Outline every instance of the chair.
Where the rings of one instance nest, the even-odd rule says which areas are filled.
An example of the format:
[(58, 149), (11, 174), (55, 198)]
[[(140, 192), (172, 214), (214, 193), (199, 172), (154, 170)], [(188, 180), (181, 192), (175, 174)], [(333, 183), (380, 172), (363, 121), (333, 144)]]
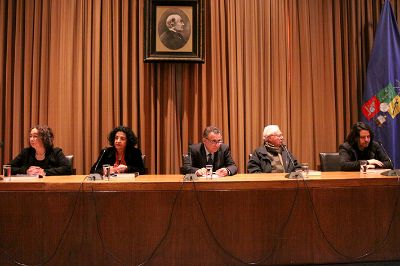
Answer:
[(182, 156), (182, 166), (180, 168), (180, 174), (185, 174), (184, 166), (183, 165), (184, 165), (186, 160), (190, 160), (189, 155), (187, 154), (183, 154)]
[(76, 175), (76, 170), (74, 167), (73, 169), (74, 155), (66, 155), (66, 157), (70, 163), (72, 171), (72, 174), (75, 175)]
[(320, 158), (321, 170), (322, 172), (337, 171), (341, 171), (340, 160), (339, 153), (320, 153)]

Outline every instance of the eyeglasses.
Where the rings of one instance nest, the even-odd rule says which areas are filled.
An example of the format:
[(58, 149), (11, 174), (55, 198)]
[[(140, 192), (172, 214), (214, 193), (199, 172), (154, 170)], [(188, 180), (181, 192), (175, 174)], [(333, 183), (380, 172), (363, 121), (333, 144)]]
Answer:
[(223, 140), (222, 139), (218, 140), (212, 140), (206, 139), (208, 142), (214, 145), (218, 145), (223, 143)]
[(283, 134), (273, 134), (269, 136), (274, 136), (279, 138), (283, 138)]

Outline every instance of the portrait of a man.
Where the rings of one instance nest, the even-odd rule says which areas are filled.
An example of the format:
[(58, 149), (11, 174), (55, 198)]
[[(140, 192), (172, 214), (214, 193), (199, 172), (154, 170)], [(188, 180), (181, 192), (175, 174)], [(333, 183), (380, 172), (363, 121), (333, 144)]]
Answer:
[(158, 31), (159, 39), (164, 46), (168, 49), (173, 50), (177, 50), (183, 48), (188, 42), (190, 36), (191, 30), (191, 24), (188, 17), (183, 11), (178, 8), (169, 9), (164, 12), (160, 18), (158, 24)]
[(173, 14), (169, 16), (168, 17), (166, 21), (167, 30), (162, 33), (160, 37), (161, 42), (167, 47), (174, 50), (178, 49), (184, 46), (187, 40), (184, 37), (181, 32), (183, 32), (184, 28), (184, 23), (182, 18), (177, 14)]

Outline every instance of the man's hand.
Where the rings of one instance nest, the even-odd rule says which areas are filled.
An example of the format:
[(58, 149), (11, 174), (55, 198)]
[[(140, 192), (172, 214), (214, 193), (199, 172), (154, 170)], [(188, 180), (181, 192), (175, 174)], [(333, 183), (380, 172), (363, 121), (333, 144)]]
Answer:
[(227, 169), (225, 168), (221, 168), (217, 170), (216, 173), (217, 175), (222, 177), (230, 175), (229, 174), (229, 173)]
[(200, 168), (202, 169), (199, 169), (194, 173), (198, 176), (205, 176), (206, 174), (206, 168)]
[(367, 164), (372, 165), (376, 165), (380, 167), (384, 166), (382, 165), (384, 164), (380, 161), (375, 159), (371, 159), (366, 161), (369, 163)]

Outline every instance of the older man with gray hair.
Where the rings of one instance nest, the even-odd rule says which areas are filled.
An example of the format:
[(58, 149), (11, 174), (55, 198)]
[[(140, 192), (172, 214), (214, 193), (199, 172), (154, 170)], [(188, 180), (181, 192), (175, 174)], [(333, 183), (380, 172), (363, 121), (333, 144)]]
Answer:
[(287, 172), (287, 173), (295, 171), (297, 169), (301, 169), (301, 164), (299, 164), (295, 158), (286, 148), (283, 142), (283, 135), (281, 131), (277, 125), (269, 125), (264, 128), (263, 136), (264, 144), (253, 151), (248, 162), (248, 173), (280, 173)]
[(168, 16), (165, 24), (167, 28), (167, 30), (160, 35), (160, 39), (163, 44), (168, 48), (174, 50), (180, 49), (181, 48), (185, 45), (187, 41), (183, 35), (184, 29), (184, 25), (185, 25), (183, 20), (182, 17), (177, 14), (173, 14), (169, 16)]

